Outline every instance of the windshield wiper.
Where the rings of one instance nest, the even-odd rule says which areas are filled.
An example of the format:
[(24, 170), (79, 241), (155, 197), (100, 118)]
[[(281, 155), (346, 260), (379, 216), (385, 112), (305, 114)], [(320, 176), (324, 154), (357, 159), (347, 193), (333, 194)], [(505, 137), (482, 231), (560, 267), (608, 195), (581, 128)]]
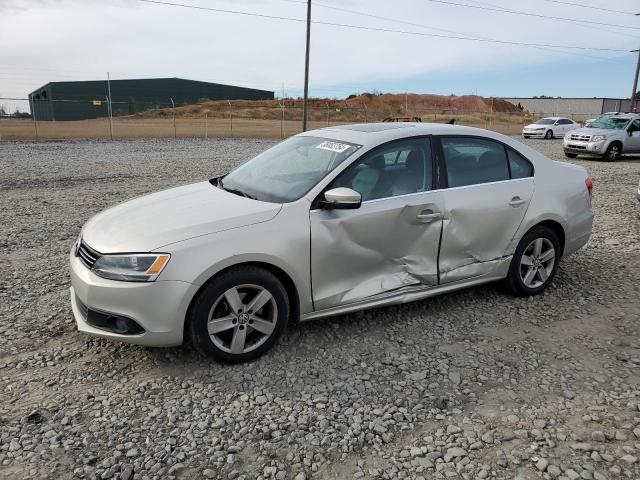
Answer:
[(241, 190), (225, 187), (222, 180), (222, 177), (218, 177), (216, 182), (216, 186), (230, 193), (238, 195), (247, 198), (255, 200), (257, 200), (257, 198)]

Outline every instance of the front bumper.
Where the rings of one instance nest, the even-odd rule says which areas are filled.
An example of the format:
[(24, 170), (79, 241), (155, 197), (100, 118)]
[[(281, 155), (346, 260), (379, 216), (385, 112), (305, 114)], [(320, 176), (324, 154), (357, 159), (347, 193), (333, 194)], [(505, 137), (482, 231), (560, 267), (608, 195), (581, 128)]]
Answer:
[(565, 152), (579, 154), (585, 154), (600, 155), (606, 152), (606, 141), (594, 142), (582, 142), (571, 140), (563, 140), (563, 148)]
[[(70, 254), (71, 289), (70, 289), (72, 309), (79, 331), (92, 335), (108, 339), (147, 346), (171, 346), (180, 345), (183, 340), (184, 321), (190, 301), (197, 290), (197, 286), (182, 281), (125, 282), (104, 279), (91, 272), (75, 255), (73, 250)], [(145, 331), (135, 334), (123, 334), (96, 327), (87, 322), (87, 309), (108, 313), (132, 319)]]
[(546, 130), (534, 131), (528, 131), (524, 130), (523, 129), (522, 134), (524, 138), (544, 138), (546, 134)]

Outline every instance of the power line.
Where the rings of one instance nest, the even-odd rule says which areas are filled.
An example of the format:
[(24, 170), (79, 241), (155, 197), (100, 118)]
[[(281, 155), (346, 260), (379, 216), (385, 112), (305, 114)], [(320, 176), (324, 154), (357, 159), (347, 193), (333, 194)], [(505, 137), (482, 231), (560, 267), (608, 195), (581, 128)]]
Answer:
[[(531, 43), (482, 38), (478, 37), (469, 38), (469, 37), (399, 30), (385, 28), (312, 20), (314, 24), (371, 31), (440, 38), (493, 43), (511, 45), (556, 48), (560, 48), (591, 51), (620, 52), (628, 52), (628, 49), (617, 49), (597, 47), (590, 47), (547, 44)], [(157, 0), (137, 0), (142, 2), (155, 4), (223, 13), (233, 14), (295, 22), (306, 22), (306, 20), (292, 17), (286, 17), (248, 12), (223, 9), (176, 3)], [(429, 1), (440, 1), (438, 0), (426, 0)]]
[[(403, 24), (433, 30), (469, 37), (469, 39), (480, 39), (486, 41), (501, 41), (490, 37), (475, 35), (471, 35), (463, 32), (455, 31), (407, 21), (387, 17), (333, 6), (317, 2), (313, 2), (315, 6), (332, 10), (339, 11), (361, 16), (383, 20), (395, 23)], [(525, 45), (523, 46), (534, 48), (539, 50), (548, 51), (556, 53), (564, 53), (572, 55), (601, 60), (608, 60), (608, 58), (576, 52), (554, 50), (549, 47), (538, 46), (534, 45)], [(300, 4), (305, 4), (304, 0), (279, 0), (284, 2)], [(633, 36), (625, 33), (602, 29), (602, 30), (626, 36)], [(593, 26), (589, 27), (578, 24), (578, 26), (582, 26), (586, 28), (598, 28)]]
[[(501, 8), (495, 8), (469, 4), (443, 0), (425, 0), (433, 3), (437, 3), (446, 5), (462, 7), (506, 13), (522, 15), (546, 19), (565, 21), (577, 22), (589, 24), (636, 30), (640, 30), (640, 27), (614, 24), (592, 21), (588, 20), (554, 16), (538, 14), (524, 11)], [(150, 1), (148, 0), (140, 0), (143, 1)]]
[(633, 12), (627, 11), (617, 10), (608, 8), (589, 5), (559, 0), (542, 0), (550, 3), (554, 3), (585, 8), (614, 13), (626, 14), (631, 15), (636, 15), (638, 14)]

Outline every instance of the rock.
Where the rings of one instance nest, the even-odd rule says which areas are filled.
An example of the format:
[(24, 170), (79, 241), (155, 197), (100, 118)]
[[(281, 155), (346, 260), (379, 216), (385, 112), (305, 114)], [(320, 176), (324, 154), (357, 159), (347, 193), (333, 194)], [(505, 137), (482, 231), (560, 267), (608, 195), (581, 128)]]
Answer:
[(606, 440), (605, 434), (601, 431), (593, 431), (591, 435), (592, 440), (598, 442), (605, 442)]
[(575, 443), (571, 445), (571, 449), (578, 451), (590, 451), (594, 450), (594, 449), (591, 444), (584, 442), (578, 442), (580, 443)]
[(564, 473), (564, 475), (568, 477), (571, 480), (577, 480), (581, 478), (581, 475), (573, 469), (569, 468)]
[(257, 397), (256, 395), (255, 402), (259, 405), (265, 405), (268, 401), (267, 397), (263, 395), (258, 395)]
[(453, 384), (458, 385), (461, 383), (461, 378), (460, 373), (456, 372), (450, 372), (448, 376), (450, 380)]
[(455, 447), (447, 449), (447, 455), (449, 455), (452, 457), (462, 457), (467, 455), (466, 451), (462, 448), (458, 447)]
[(544, 458), (540, 458), (536, 463), (536, 467), (539, 471), (543, 472), (546, 471), (547, 468), (549, 464), (548, 460), (547, 460)]
[(628, 465), (630, 465), (635, 464), (638, 460), (639, 459), (635, 456), (628, 454), (620, 458), (621, 461)]
[(26, 415), (24, 419), (24, 423), (31, 424), (31, 425), (40, 424), (43, 420), (43, 418), (40, 412), (36, 410), (35, 410)]
[(451, 424), (447, 426), (447, 430), (446, 431), (448, 435), (450, 435), (462, 432), (462, 429), (456, 425), (453, 425)]
[(203, 477), (208, 479), (212, 479), (217, 478), (217, 476), (216, 472), (211, 469), (205, 469), (202, 473)]
[(556, 465), (549, 465), (546, 470), (549, 475), (553, 478), (555, 478), (559, 477), (562, 473), (561, 469)]

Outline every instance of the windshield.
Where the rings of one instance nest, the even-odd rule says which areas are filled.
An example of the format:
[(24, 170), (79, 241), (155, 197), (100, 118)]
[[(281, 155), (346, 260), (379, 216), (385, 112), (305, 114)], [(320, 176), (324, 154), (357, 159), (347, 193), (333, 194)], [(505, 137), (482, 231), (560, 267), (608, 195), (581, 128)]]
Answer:
[(627, 126), (631, 119), (625, 118), (603, 117), (599, 117), (588, 125), (588, 128), (613, 129), (623, 129)]
[(299, 199), (329, 173), (357, 150), (361, 146), (323, 138), (304, 136), (294, 136), (274, 146), (237, 168), (217, 182), (217, 186), (241, 195), (267, 202), (285, 203)]
[(542, 125), (551, 125), (555, 123), (555, 120), (551, 118), (544, 118), (535, 122), (535, 124)]

